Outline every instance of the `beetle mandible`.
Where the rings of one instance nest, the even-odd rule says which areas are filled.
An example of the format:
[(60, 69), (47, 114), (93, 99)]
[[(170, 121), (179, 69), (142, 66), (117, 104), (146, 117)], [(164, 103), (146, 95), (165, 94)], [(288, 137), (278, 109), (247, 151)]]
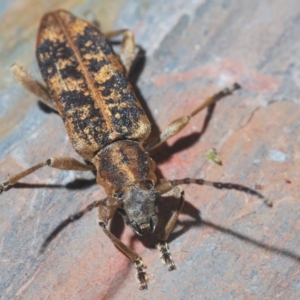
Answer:
[[(12, 66), (12, 71), (18, 81), (47, 105), (58, 112), (62, 118), (72, 145), (77, 153), (85, 159), (86, 163), (67, 157), (51, 157), (18, 174), (9, 176), (7, 181), (0, 184), (0, 193), (35, 171), (45, 166), (63, 170), (96, 171), (96, 180), (105, 190), (107, 197), (99, 201), (95, 201), (83, 210), (65, 220), (64, 224), (74, 221), (93, 208), (98, 207), (98, 223), (108, 237), (134, 264), (141, 289), (147, 289), (147, 279), (142, 258), (109, 231), (106, 226), (116, 212), (122, 215), (126, 224), (130, 226), (139, 236), (154, 232), (157, 222), (157, 207), (164, 197), (172, 196), (179, 199), (178, 207), (162, 231), (157, 234), (159, 240), (158, 247), (163, 261), (171, 271), (176, 268), (169, 250), (167, 240), (175, 225), (179, 214), (184, 204), (184, 195), (180, 184), (191, 184), (208, 185), (220, 188), (236, 189), (245, 191), (263, 198), (257, 191), (235, 184), (211, 182), (201, 179), (166, 180), (157, 178), (155, 174), (156, 164), (150, 157), (148, 152), (178, 133), (188, 124), (191, 118), (205, 108), (239, 88), (237, 83), (230, 89), (226, 89), (208, 98), (197, 108), (188, 115), (171, 122), (158, 138), (150, 143), (146, 141), (151, 131), (151, 126), (147, 117), (135, 95), (127, 77), (135, 55), (135, 46), (133, 34), (128, 30), (120, 30), (104, 35), (95, 24), (83, 20), (62, 9), (45, 14), (42, 18), (37, 38), (36, 55), (39, 67), (46, 86), (42, 85), (22, 67), (16, 64)], [(120, 57), (115, 54), (107, 39), (123, 33)], [(57, 233), (54, 231), (43, 244), (42, 249), (46, 247)]]

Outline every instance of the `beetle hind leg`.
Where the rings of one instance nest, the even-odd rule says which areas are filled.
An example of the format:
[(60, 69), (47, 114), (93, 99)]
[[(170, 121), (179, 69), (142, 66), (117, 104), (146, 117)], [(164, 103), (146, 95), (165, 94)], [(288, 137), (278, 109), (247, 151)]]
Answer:
[(190, 122), (191, 118), (207, 107), (208, 107), (216, 102), (222, 98), (232, 94), (234, 91), (241, 88), (239, 84), (235, 83), (231, 88), (226, 88), (219, 92), (207, 98), (204, 102), (188, 115), (177, 119), (169, 123), (167, 127), (161, 133), (158, 137), (157, 139), (150, 143), (145, 145), (146, 152), (147, 151), (149, 151), (153, 149), (163, 143), (170, 138), (174, 136), (178, 133)]
[(31, 75), (26, 69), (21, 66), (17, 64), (13, 64), (11, 68), (11, 70), (13, 74), (20, 84), (22, 85), (29, 91), (35, 95), (46, 105), (52, 109), (56, 111), (57, 111), (53, 101), (50, 96), (45, 86), (42, 84)]

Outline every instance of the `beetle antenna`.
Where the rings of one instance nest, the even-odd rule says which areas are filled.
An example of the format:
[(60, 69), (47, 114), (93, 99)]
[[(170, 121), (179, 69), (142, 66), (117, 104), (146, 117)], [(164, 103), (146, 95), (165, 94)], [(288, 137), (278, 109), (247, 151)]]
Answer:
[(248, 187), (238, 184), (228, 183), (216, 182), (208, 181), (203, 179), (199, 179), (185, 178), (186, 179), (172, 180), (169, 182), (174, 186), (176, 186), (182, 184), (194, 184), (212, 186), (219, 189), (232, 189), (244, 192), (248, 194), (253, 195), (257, 197), (263, 201), (267, 206), (272, 207), (272, 201), (264, 196), (258, 192)]

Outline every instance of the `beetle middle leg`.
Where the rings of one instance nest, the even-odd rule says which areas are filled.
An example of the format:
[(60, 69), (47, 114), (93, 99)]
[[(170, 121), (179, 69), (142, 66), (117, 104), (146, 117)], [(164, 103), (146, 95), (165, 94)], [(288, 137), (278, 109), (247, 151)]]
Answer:
[(25, 177), (31, 174), (41, 168), (45, 166), (47, 166), (58, 169), (63, 170), (86, 171), (91, 171), (95, 169), (94, 165), (89, 165), (82, 163), (75, 159), (68, 157), (52, 157), (43, 162), (37, 164), (32, 167), (25, 170), (15, 175), (9, 176), (7, 181), (0, 183), (0, 193), (6, 190), (11, 186), (15, 184), (20, 180)]
[(106, 202), (99, 205), (98, 223), (105, 233), (118, 249), (132, 261), (135, 265), (137, 278), (140, 284), (140, 290), (147, 289), (147, 281), (146, 274), (144, 270), (146, 267), (141, 257), (134, 251), (127, 246), (118, 238), (114, 235), (106, 228), (108, 221), (112, 218), (116, 211), (119, 205), (118, 203), (110, 203), (113, 198), (108, 198)]

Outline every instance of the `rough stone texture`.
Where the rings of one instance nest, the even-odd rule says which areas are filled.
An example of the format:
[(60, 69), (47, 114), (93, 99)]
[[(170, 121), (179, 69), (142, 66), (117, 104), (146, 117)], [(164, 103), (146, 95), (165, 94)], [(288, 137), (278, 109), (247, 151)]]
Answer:
[[(153, 152), (153, 156), (159, 164), (158, 175), (171, 179), (189, 177), (242, 184), (256, 189), (274, 202), (273, 208), (266, 207), (259, 199), (236, 191), (218, 190), (209, 187), (191, 186), (185, 188), (187, 202), (175, 232), (171, 237), (170, 247), (177, 265), (177, 271), (168, 272), (160, 261), (158, 251), (154, 248), (156, 236), (139, 238), (123, 226), (119, 217), (115, 218), (112, 227), (113, 232), (122, 235), (122, 239), (140, 253), (148, 266), (149, 291), (139, 292), (132, 264), (106, 238), (96, 223), (96, 210), (67, 228), (51, 243), (45, 254), (41, 255), (37, 252), (45, 238), (60, 221), (94, 200), (104, 197), (103, 190), (93, 183), (93, 174), (62, 172), (46, 168), (23, 180), (29, 185), (21, 185), (0, 195), (1, 270), (0, 283), (1, 299), (296, 299), (300, 296), (299, 179), (300, 156), (298, 151), (300, 122), (299, 98), (300, 94), (300, 38), (299, 34), (300, 6), (297, 0), (277, 1), (199, 1), (127, 1), (114, 6), (111, 10), (97, 1), (56, 1), (55, 8), (48, 2), (14, 0), (1, 7), (0, 30), (1, 34), (0, 131), (0, 180), (5, 180), (7, 174), (17, 172), (51, 156), (65, 155), (76, 156), (68, 141), (59, 115), (42, 111), (35, 98), (18, 85), (9, 71), (10, 65), (16, 61), (26, 66), (39, 77), (34, 57), (35, 36), (39, 20), (44, 12), (62, 6), (82, 16), (86, 9), (91, 8), (103, 23), (111, 25), (116, 19), (115, 28), (126, 27), (134, 29), (137, 41), (146, 51), (145, 58), (139, 61), (138, 94), (153, 123), (154, 134), (172, 119), (189, 113), (207, 96), (238, 81), (244, 88), (217, 104), (207, 126), (203, 131), (206, 112), (199, 114), (184, 131)], [(215, 148), (223, 162), (222, 167), (205, 159), (205, 151)], [(170, 199), (160, 206), (162, 220), (177, 205)]]

